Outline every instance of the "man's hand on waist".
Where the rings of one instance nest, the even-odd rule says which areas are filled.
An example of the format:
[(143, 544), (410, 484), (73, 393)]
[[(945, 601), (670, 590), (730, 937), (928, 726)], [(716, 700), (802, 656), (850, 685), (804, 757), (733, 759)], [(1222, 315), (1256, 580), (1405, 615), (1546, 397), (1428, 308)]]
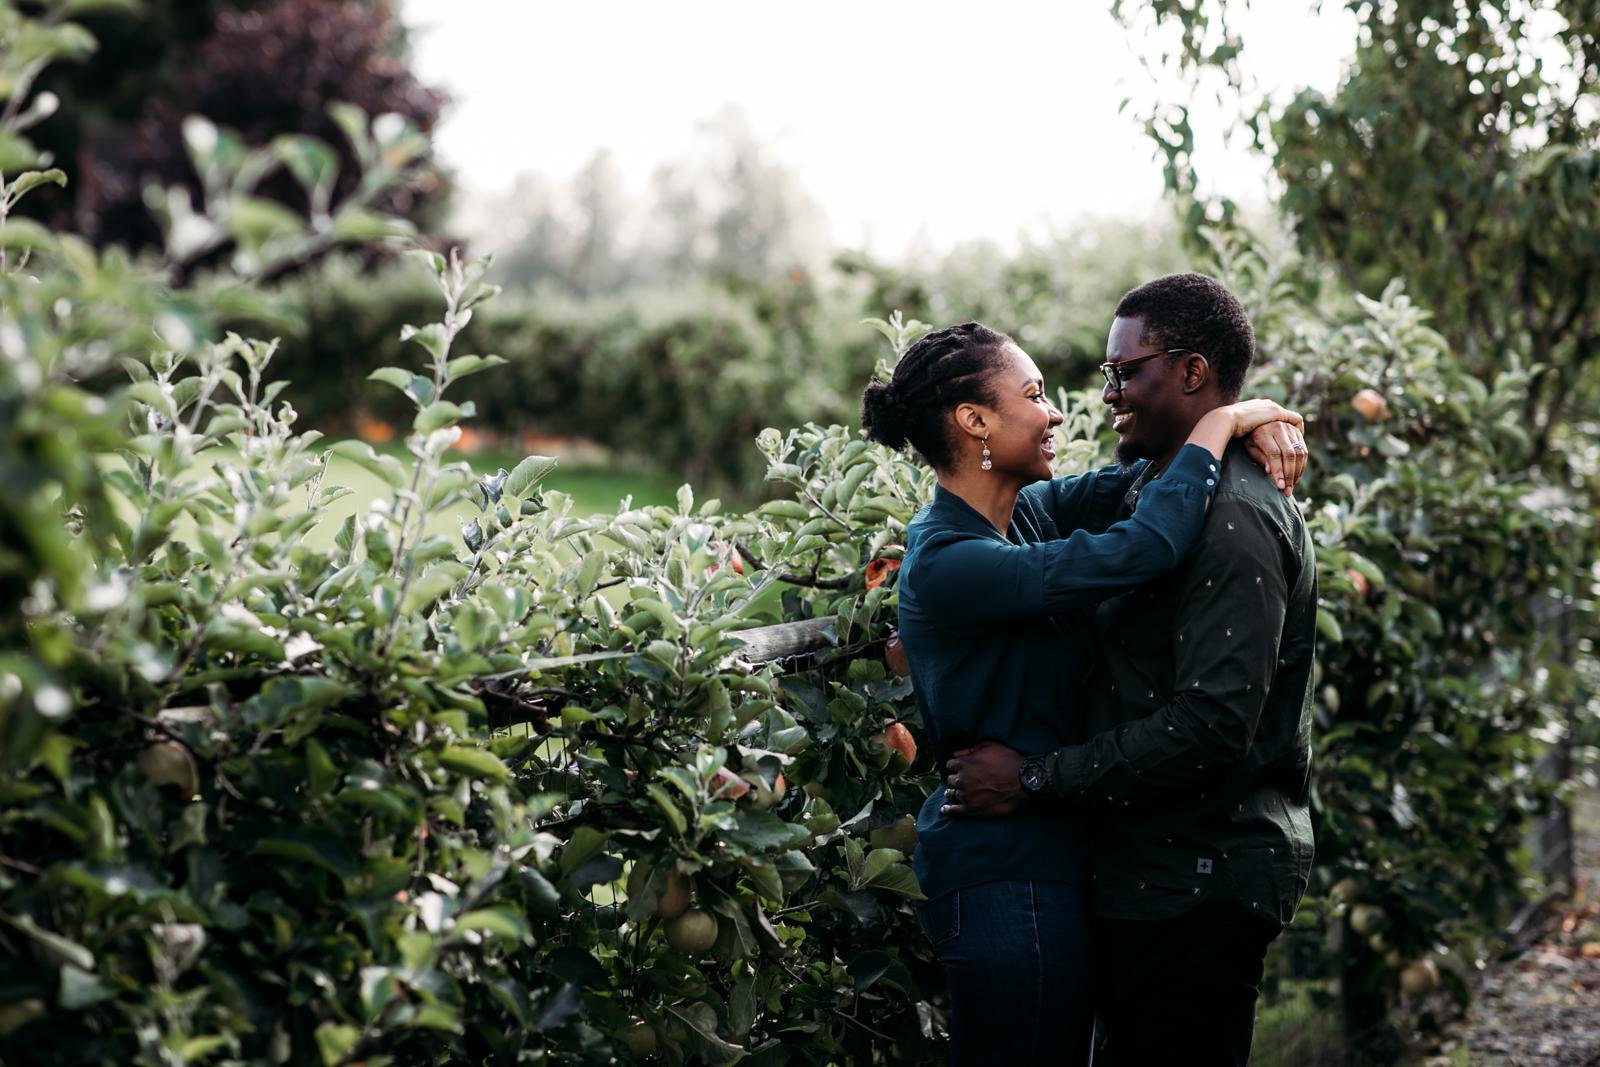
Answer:
[(961, 750), (945, 764), (946, 796), (940, 813), (948, 817), (996, 818), (1012, 814), (1028, 806), (1032, 799), (1024, 791), (1019, 780), (1023, 754), (996, 741), (986, 740), (970, 748)]

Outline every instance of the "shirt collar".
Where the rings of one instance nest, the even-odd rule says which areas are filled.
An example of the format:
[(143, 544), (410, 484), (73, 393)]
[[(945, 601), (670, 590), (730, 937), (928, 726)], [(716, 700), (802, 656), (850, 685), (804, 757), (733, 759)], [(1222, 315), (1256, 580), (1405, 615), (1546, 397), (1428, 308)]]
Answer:
[(958, 495), (936, 484), (932, 507), (941, 519), (963, 529), (981, 533), (989, 537), (1011, 543), (1023, 543), (1016, 526), (1015, 520), (1010, 524), (1006, 533), (1002, 535), (984, 516)]
[(1123, 506), (1129, 510), (1133, 510), (1143, 489), (1150, 481), (1159, 476), (1161, 469), (1159, 465), (1151, 461), (1139, 461), (1143, 466), (1123, 498)]

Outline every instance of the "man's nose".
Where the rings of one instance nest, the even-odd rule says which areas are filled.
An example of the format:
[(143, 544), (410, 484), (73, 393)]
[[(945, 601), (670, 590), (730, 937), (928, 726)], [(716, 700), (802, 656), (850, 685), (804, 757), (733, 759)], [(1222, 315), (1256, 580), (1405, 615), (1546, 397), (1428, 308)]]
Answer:
[(1102, 402), (1108, 405), (1114, 403), (1115, 399), (1121, 394), (1121, 387), (1108, 380), (1102, 390)]

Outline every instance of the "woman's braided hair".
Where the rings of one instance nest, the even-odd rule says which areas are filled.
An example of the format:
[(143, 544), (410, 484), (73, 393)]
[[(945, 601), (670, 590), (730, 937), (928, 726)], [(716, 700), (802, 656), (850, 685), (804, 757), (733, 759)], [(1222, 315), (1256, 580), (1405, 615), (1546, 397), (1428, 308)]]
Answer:
[(959, 404), (969, 402), (991, 404), (996, 400), (991, 378), (1012, 338), (973, 320), (932, 332), (913, 343), (901, 358), (887, 384), (874, 380), (863, 391), (861, 421), (869, 439), (898, 450), (909, 442), (934, 469), (949, 470), (953, 462), (949, 413)]

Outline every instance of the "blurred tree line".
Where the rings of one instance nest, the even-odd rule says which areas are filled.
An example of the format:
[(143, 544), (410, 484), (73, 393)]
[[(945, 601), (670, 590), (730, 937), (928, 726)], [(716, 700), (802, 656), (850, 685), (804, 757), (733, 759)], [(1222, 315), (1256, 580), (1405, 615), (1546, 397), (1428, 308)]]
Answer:
[[(656, 268), (625, 284), (617, 274), (547, 275), (531, 290), (513, 291), (474, 317), (462, 338), (472, 351), (500, 355), (511, 363), (477, 396), (479, 428), (508, 438), (528, 431), (589, 439), (625, 457), (746, 498), (760, 482), (761, 457), (750, 442), (761, 426), (818, 419), (855, 423), (860, 390), (881, 354), (860, 319), (891, 307), (931, 322), (979, 318), (1014, 332), (1053, 383), (1075, 389), (1087, 385), (1103, 350), (1106, 315), (1120, 295), (1143, 278), (1175, 269), (1183, 262), (1175, 228), (1155, 223), (1105, 223), (1028, 242), (1015, 253), (981, 241), (922, 264), (893, 264), (855, 251), (816, 265), (772, 257), (769, 270), (740, 273), (719, 268), (715, 242), (702, 262), (681, 272)], [(283, 285), (277, 296), (293, 332), (273, 371), (297, 383), (297, 406), (309, 423), (338, 431), (397, 423), (403, 413), (394, 399), (360, 388), (367, 374), (399, 357), (401, 325), (418, 322), (431, 290), (402, 271), (383, 269), (375, 280), (361, 262), (347, 258), (325, 263)], [(602, 276), (612, 279), (597, 292), (562, 279)], [(578, 238), (541, 246), (582, 250), (593, 246)], [(754, 247), (782, 248), (781, 235), (752, 239)], [(516, 244), (506, 254), (512, 262), (531, 244)], [(632, 257), (621, 254), (592, 262), (627, 263)], [(350, 397), (361, 396), (367, 408), (352, 408)]]
[(763, 140), (740, 107), (728, 105), (697, 123), (681, 153), (657, 165), (642, 196), (630, 193), (611, 149), (601, 147), (577, 172), (564, 181), (538, 171), (516, 175), (508, 192), (481, 195), (462, 212), (467, 236), (497, 255), (496, 276), (510, 290), (555, 291), (585, 297), (702, 276), (727, 283), (768, 280), (825, 262), (830, 250), (825, 215), (772, 144)]
[[(518, 176), (508, 191), (464, 205), (458, 220), (474, 250), (498, 253), (493, 278), (511, 292), (468, 327), (467, 341), (511, 360), (513, 383), (482, 399), (479, 430), (508, 439), (527, 432), (582, 437), (700, 483), (750, 487), (762, 463), (749, 441), (759, 426), (818, 418), (852, 420), (859, 389), (877, 358), (872, 336), (858, 321), (891, 306), (934, 322), (978, 316), (1012, 331), (1057, 382), (1080, 385), (1101, 350), (1104, 312), (1127, 287), (1184, 262), (1174, 226), (1156, 222), (1105, 222), (1066, 233), (1031, 235), (1018, 252), (984, 241), (902, 265), (831, 246), (825, 217), (792, 168), (731, 105), (697, 124), (678, 155), (661, 163), (641, 192), (628, 189), (612, 154), (602, 149), (565, 181), (535, 172)], [(340, 153), (333, 201), (348, 197), (360, 171), (326, 104), (352, 102), (369, 114), (397, 113), (426, 135), (447, 101), (409, 71), (407, 34), (392, 5), (378, 0), (158, 0), (140, 5), (108, 0), (90, 4), (77, 15), (99, 44), (87, 61), (49, 66), (37, 86), (58, 104), (30, 133), (40, 150), (72, 171), (73, 182), (40, 190), (23, 208), (102, 247), (157, 251), (163, 236), (151, 207), (182, 218), (207, 195), (183, 132), (184, 117), (201, 113), (254, 149), (291, 134), (315, 137)], [(273, 371), (298, 383), (302, 418), (335, 433), (396, 424), (404, 413), (387, 397), (357, 409), (349, 401), (372, 368), (401, 361), (399, 332), (432, 305), (429, 287), (391, 266), (377, 244), (334, 261), (286, 264), (270, 302), (241, 311), (233, 327), (283, 333), (288, 341)], [(372, 207), (438, 234), (448, 199), (446, 177), (427, 166)], [(286, 170), (259, 183), (254, 195), (316, 220), (306, 185)], [(210, 252), (179, 267), (181, 280), (218, 262)]]

